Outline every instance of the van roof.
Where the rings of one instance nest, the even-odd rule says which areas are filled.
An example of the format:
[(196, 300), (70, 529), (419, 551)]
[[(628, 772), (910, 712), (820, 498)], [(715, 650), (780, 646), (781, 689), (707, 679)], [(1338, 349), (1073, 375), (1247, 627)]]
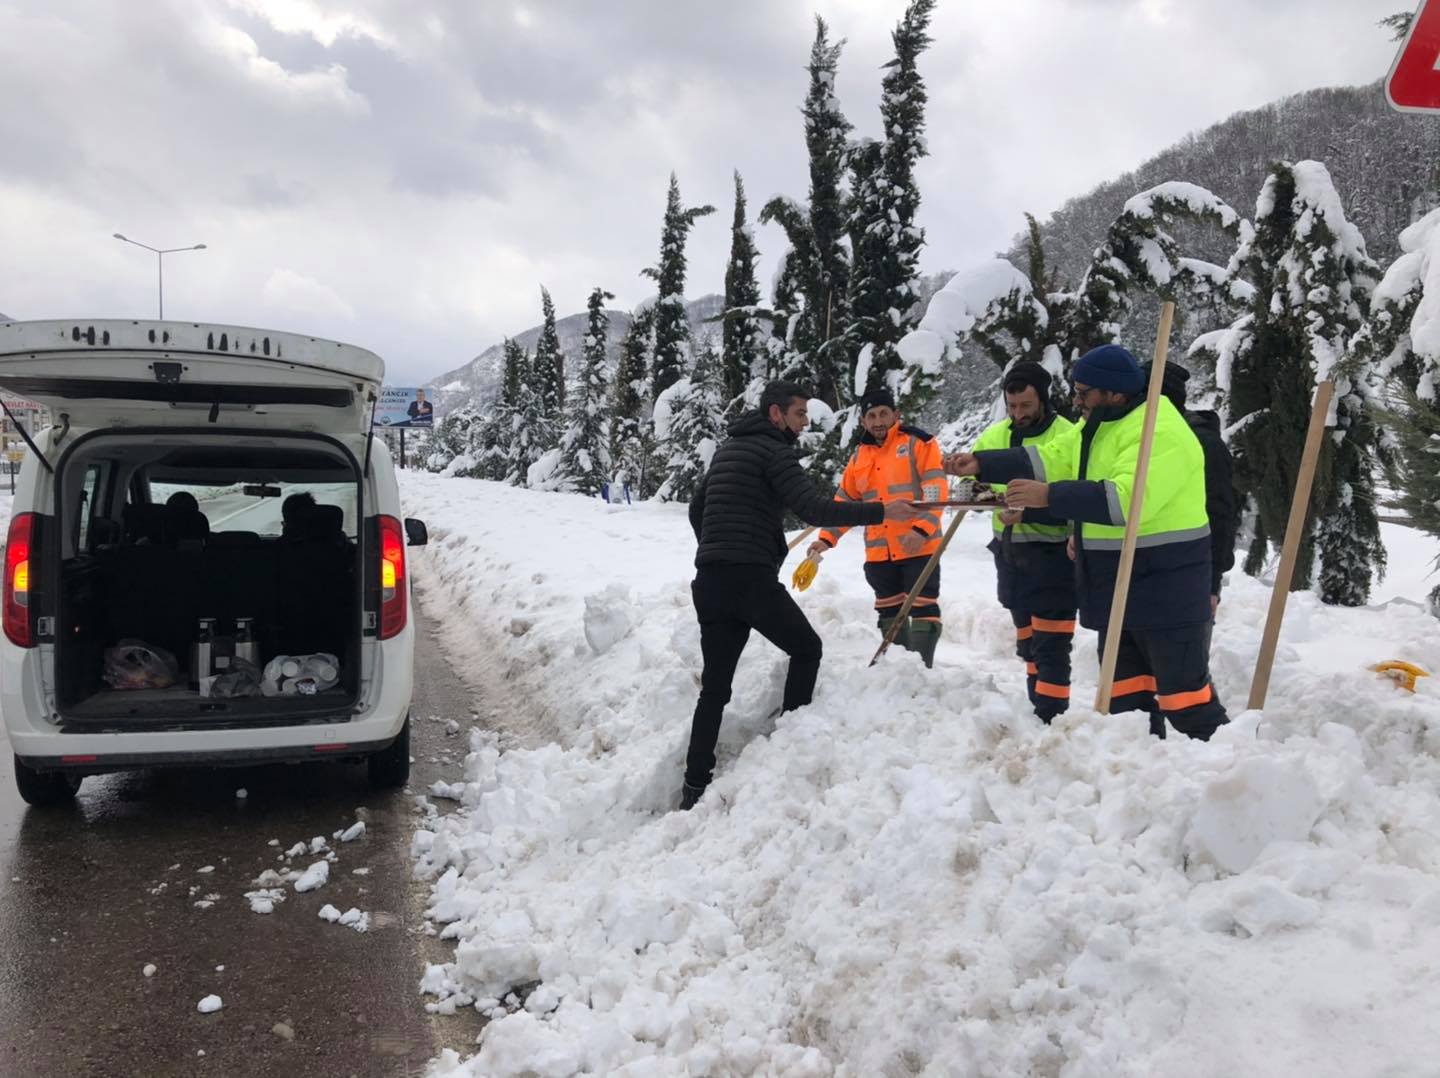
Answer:
[(301, 334), (223, 324), (123, 319), (0, 321), (0, 355), (49, 352), (152, 353), (159, 355), (252, 355), (331, 370), (378, 384), (383, 382), (384, 362), (377, 354), (356, 346)]

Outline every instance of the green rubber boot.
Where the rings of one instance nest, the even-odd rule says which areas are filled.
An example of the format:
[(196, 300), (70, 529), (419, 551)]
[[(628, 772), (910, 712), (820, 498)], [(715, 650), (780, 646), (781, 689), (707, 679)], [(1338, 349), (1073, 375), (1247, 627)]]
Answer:
[[(907, 617), (905, 625), (900, 628), (891, 642), (893, 646), (897, 646), (907, 649), (912, 649), (910, 638), (910, 623)], [(879, 630), (883, 640), (890, 632), (896, 621), (895, 617), (881, 617), (878, 622)]]
[(935, 651), (942, 632), (942, 623), (938, 621), (910, 619), (910, 623), (906, 632), (909, 642), (906, 646), (920, 654), (927, 668), (933, 668)]

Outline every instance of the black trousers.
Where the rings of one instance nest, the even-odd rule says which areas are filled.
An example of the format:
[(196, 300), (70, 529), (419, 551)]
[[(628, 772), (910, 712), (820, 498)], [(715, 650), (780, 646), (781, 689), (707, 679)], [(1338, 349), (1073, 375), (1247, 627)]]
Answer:
[(1071, 692), (1071, 654), (1075, 625), (1075, 611), (1036, 611), (1011, 609), (1012, 619), (1016, 629), (1016, 654), (1026, 665), (1028, 695), (1037, 716), (1046, 723), (1068, 710)]
[[(1198, 740), (1208, 740), (1219, 726), (1226, 724), (1229, 719), (1209, 677), (1208, 664), (1212, 622), (1172, 627), (1123, 630), (1120, 637), (1111, 704), (1114, 713), (1140, 709), (1150, 714), (1151, 733), (1164, 738), (1167, 720), (1178, 731)], [(1099, 645), (1102, 657), (1107, 634), (1101, 631)]]
[(711, 565), (700, 567), (692, 584), (692, 595), (700, 627), (703, 664), (700, 695), (694, 713), (684, 781), (690, 786), (703, 788), (710, 783), (715, 765), (715, 750), (725, 706), (731, 698), (733, 676), (752, 628), (791, 657), (781, 705), (786, 712), (810, 703), (822, 655), (821, 640), (773, 570), (765, 566)]

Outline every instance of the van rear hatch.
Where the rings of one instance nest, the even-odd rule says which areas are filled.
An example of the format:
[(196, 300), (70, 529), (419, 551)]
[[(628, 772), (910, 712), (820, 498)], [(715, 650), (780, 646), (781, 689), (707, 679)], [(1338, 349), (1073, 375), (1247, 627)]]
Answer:
[(307, 336), (224, 325), (133, 320), (0, 322), (0, 386), (21, 397), (38, 401), (76, 426), (89, 428), (217, 425), (348, 434), (367, 433), (384, 374), (383, 360), (359, 347)]

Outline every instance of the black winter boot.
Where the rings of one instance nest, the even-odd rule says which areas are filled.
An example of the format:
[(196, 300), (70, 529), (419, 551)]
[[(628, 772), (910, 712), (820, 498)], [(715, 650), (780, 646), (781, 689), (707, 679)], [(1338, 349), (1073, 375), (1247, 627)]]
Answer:
[(707, 787), (702, 786), (698, 787), (692, 786), (688, 783), (682, 783), (682, 791), (679, 809), (687, 812), (696, 805)]

